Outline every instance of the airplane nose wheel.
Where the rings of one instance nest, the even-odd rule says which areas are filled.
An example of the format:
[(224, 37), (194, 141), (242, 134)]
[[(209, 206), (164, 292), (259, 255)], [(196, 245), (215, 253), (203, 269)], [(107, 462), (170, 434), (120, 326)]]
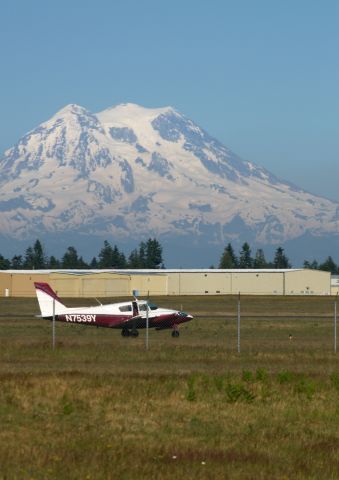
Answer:
[(171, 335), (172, 335), (173, 338), (178, 338), (180, 335), (179, 330), (173, 330)]

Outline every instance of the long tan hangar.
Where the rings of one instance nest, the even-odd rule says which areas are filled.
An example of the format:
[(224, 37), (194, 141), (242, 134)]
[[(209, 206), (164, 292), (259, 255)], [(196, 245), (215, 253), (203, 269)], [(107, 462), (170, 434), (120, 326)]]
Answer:
[(8, 270), (0, 271), (0, 297), (8, 296), (15, 297), (31, 297), (35, 296), (34, 282), (47, 282), (62, 297), (99, 297), (130, 296), (134, 290), (138, 290), (140, 296), (153, 295), (228, 295), (240, 293), (250, 295), (326, 295), (335, 294), (337, 290), (332, 280), (332, 293), (331, 288), (331, 272), (305, 269), (257, 270), (186, 269), (149, 270)]

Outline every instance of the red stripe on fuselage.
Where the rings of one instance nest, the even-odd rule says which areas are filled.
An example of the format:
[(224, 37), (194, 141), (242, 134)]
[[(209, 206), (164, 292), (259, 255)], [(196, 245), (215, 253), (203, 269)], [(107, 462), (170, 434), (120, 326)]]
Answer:
[[(81, 313), (67, 313), (56, 315), (56, 320), (67, 323), (76, 323), (101, 327), (114, 328), (122, 328), (126, 325), (126, 328), (131, 328), (131, 323), (135, 322), (135, 328), (146, 328), (146, 317), (139, 317), (134, 320), (131, 316), (112, 315)], [(182, 317), (176, 314), (166, 314), (155, 317), (149, 317), (149, 328), (170, 328), (176, 325), (189, 321), (192, 317)]]

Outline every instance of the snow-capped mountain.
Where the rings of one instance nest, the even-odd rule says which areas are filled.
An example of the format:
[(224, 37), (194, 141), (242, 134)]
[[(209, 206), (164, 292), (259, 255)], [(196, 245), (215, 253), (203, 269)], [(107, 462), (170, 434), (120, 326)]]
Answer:
[(170, 107), (151, 109), (132, 104), (122, 104), (94, 114), (79, 105), (68, 105), (22, 138), (14, 147), (6, 151), (0, 161), (0, 234), (15, 238), (35, 238), (48, 233), (56, 235), (67, 232), (108, 237), (116, 239), (131, 238), (139, 239), (153, 235), (173, 237), (184, 236), (193, 241), (200, 238), (221, 244), (245, 235), (262, 244), (282, 243), (305, 234), (318, 236), (339, 233), (339, 204), (306, 192), (285, 181), (279, 179), (263, 168), (243, 160), (186, 117)]

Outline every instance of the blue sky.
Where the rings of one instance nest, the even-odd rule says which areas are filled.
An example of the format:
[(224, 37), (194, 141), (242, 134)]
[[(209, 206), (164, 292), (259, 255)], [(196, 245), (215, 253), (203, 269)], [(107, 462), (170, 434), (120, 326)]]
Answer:
[(339, 2), (335, 0), (204, 0), (145, 0), (47, 1), (1, 0), (0, 59), (1, 63), (0, 114), (0, 152), (12, 146), (22, 135), (53, 115), (58, 110), (68, 103), (76, 103), (96, 112), (117, 103), (133, 102), (152, 107), (171, 105), (192, 119), (242, 157), (258, 164), (310, 191), (339, 201)]

